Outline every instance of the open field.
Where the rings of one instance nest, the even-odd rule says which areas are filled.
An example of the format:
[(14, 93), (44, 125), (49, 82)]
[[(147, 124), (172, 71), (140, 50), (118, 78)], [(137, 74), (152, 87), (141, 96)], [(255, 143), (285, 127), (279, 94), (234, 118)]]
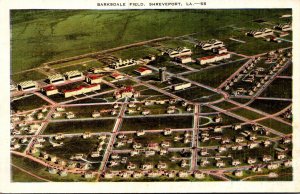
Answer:
[(43, 105), (47, 105), (48, 103), (41, 98), (34, 94), (27, 97), (21, 99), (15, 100), (11, 102), (11, 106), (12, 110), (17, 111), (22, 111), (29, 110), (40, 107)]
[(238, 108), (240, 109), (236, 109), (232, 111), (230, 111), (236, 114), (251, 120), (259, 119), (260, 118), (264, 116), (260, 114), (253, 111), (248, 110), (244, 108)]
[(214, 87), (217, 87), (224, 81), (233, 73), (244, 63), (247, 61), (240, 61), (238, 62), (237, 62), (220, 66), (219, 66), (209, 69), (194, 73), (188, 74), (186, 77), (191, 80), (204, 84)]
[(12, 172), (12, 181), (15, 182), (44, 182), (43, 180), (36, 178), (32, 176), (25, 172), (24, 172), (13, 166), (11, 166)]
[[(175, 117), (171, 115), (169, 117), (165, 117), (145, 118), (125, 118), (122, 125), (121, 130), (130, 131), (141, 130), (141, 129), (145, 130), (154, 129), (176, 128), (190, 128), (192, 127), (192, 123), (193, 117), (191, 116), (183, 116)], [(180, 122), (176, 121), (180, 120)]]
[(286, 124), (276, 120), (272, 119), (264, 119), (264, 120), (257, 122), (271, 128), (280, 132), (285, 133), (283, 134), (288, 134), (292, 133), (293, 129), (292, 130), (292, 126)]
[[(140, 41), (166, 36), (178, 36), (197, 32), (200, 39), (219, 38), (218, 36), (223, 35), (225, 30), (229, 34), (233, 32), (232, 28), (225, 28), (221, 31), (217, 30), (216, 26), (229, 26), (229, 25), (253, 27), (262, 27), (256, 23), (250, 21), (257, 18), (272, 18), (276, 21), (280, 15), (285, 14), (290, 11), (284, 10), (271, 10), (264, 9), (260, 10), (175, 10), (132, 10), (120, 11), (72, 10), (67, 11), (61, 10), (15, 10), (11, 11), (12, 36), (12, 72), (16, 72), (39, 66), (41, 63), (94, 51), (106, 49)], [(205, 29), (200, 26), (204, 20), (206, 24)], [(246, 44), (245, 47), (250, 47)]]
[(67, 133), (75, 133), (94, 132), (104, 132), (111, 131), (114, 123), (114, 119), (110, 119), (108, 120), (104, 120), (84, 121), (68, 121), (56, 123), (50, 123), (47, 127), (44, 133), (45, 134)]
[(261, 95), (261, 96), (265, 97), (269, 97), (286, 98), (292, 98), (292, 80), (290, 79), (275, 79)]
[(250, 107), (263, 111), (267, 113), (273, 114), (280, 111), (281, 110), (285, 108), (291, 104), (291, 102), (286, 101), (268, 100), (261, 100), (257, 99), (249, 105)]

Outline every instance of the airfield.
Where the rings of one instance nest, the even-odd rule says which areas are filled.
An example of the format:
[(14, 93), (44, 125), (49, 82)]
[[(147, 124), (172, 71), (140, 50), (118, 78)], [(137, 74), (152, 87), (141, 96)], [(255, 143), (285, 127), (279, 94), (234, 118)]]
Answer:
[[(293, 180), (292, 159), (292, 65), (292, 30), (284, 30), (281, 23), (291, 28), (291, 10), (277, 10), (207, 10), (203, 11), (189, 10), (170, 11), (166, 10), (104, 11), (12, 11), (11, 134), (12, 182), (29, 182), (52, 181), (62, 182), (143, 181), (289, 181)], [(54, 76), (61, 76), (59, 83), (52, 84), (50, 79)], [(76, 73), (76, 79), (69, 76)], [(262, 28), (265, 34), (259, 35)]]

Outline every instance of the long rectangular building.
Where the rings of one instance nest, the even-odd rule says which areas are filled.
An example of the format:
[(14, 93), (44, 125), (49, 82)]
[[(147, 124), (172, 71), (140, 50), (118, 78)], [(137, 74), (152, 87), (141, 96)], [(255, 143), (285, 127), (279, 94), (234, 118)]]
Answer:
[(211, 56), (202, 57), (195, 60), (201, 65), (202, 65), (215, 62), (220, 61), (226, 59), (228, 59), (232, 56), (228, 53), (222, 53), (222, 54)]
[(21, 81), (18, 85), (18, 89), (21, 91), (33, 90), (38, 88), (37, 83), (37, 82), (30, 80), (22, 82)]
[(63, 75), (59, 74), (56, 74), (48, 76), (48, 81), (50, 84), (54, 84), (63, 83), (65, 81), (65, 77)]
[(66, 78), (69, 80), (71, 80), (83, 78), (83, 76), (82, 72), (81, 72), (77, 70), (73, 70), (75, 71), (70, 71), (65, 73)]
[(66, 98), (82, 94), (88, 93), (93, 91), (100, 90), (100, 84), (90, 84), (92, 85), (84, 86), (80, 86), (76, 88), (69, 90), (64, 90), (63, 93), (65, 98)]

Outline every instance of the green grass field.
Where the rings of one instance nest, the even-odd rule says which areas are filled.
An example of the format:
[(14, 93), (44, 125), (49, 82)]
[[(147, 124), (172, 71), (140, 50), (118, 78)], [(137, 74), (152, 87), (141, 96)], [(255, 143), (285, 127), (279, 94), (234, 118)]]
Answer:
[(125, 118), (123, 121), (122, 125), (121, 130), (130, 131), (141, 130), (141, 129), (145, 130), (154, 129), (175, 128), (191, 128), (192, 126), (193, 117), (191, 116), (179, 116), (175, 117), (171, 115), (167, 117), (143, 118)]
[(292, 103), (287, 101), (268, 100), (256, 100), (249, 105), (249, 106), (256, 109), (263, 111), (267, 113), (273, 114), (280, 111), (281, 110), (286, 107), (290, 105)]
[(243, 61), (236, 62), (231, 64), (224, 65), (209, 69), (193, 73), (184, 76), (191, 80), (208, 85), (213, 87), (217, 87), (224, 81), (233, 73), (244, 63), (247, 62), (243, 60)]
[(276, 78), (278, 79), (275, 79), (261, 95), (261, 96), (265, 97), (269, 97), (286, 98), (292, 98), (292, 80), (290, 79), (282, 79)]
[(108, 132), (112, 130), (115, 120), (113, 119), (105, 120), (85, 121), (76, 121), (68, 122), (70, 121), (55, 123), (50, 123), (47, 127), (44, 133), (45, 134), (67, 133), (75, 133), (94, 132)]
[(43, 105), (47, 105), (48, 103), (41, 98), (33, 94), (33, 95), (12, 101), (10, 105), (11, 105), (11, 109), (15, 111), (24, 111), (41, 107)]
[(263, 9), (259, 10), (133, 10), (117, 11), (109, 10), (105, 11), (89, 10), (11, 10), (12, 54), (12, 73), (39, 66), (41, 63), (94, 51), (101, 50), (146, 40), (167, 36), (177, 36), (198, 32), (197, 37), (202, 39), (215, 38), (233, 33), (232, 28), (223, 28), (231, 25), (250, 28), (262, 26), (251, 20), (262, 18), (276, 22), (286, 21), (278, 18), (283, 14), (291, 13), (291, 10), (283, 9)]

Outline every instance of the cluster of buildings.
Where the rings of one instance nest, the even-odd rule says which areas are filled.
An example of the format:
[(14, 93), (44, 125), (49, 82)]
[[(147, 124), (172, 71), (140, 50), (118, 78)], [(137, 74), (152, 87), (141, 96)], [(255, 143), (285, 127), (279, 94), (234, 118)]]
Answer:
[(267, 28), (261, 28), (263, 29), (252, 30), (246, 33), (247, 36), (251, 36), (257, 38), (268, 36), (275, 34), (273, 33), (275, 32), (271, 29)]
[(185, 47), (178, 47), (174, 49), (168, 49), (163, 52), (162, 51), (162, 55), (167, 55), (171, 58), (179, 57), (188, 56), (192, 55), (192, 53), (191, 49), (189, 49)]
[(137, 61), (133, 59), (129, 59), (125, 60), (119, 59), (120, 60), (116, 62), (108, 65), (108, 67), (112, 68), (113, 69), (118, 69), (122, 67), (125, 67), (133, 65), (137, 65), (138, 63)]
[(279, 30), (284, 32), (289, 31), (293, 30), (292, 29), (292, 23), (290, 22), (286, 23), (284, 23), (276, 25), (274, 27), (275, 30)]
[(132, 97), (136, 98), (140, 96), (140, 94), (137, 90), (136, 92), (135, 89), (131, 86), (125, 86), (119, 89), (114, 92), (114, 96), (116, 99), (125, 98), (134, 98)]
[[(132, 178), (136, 179), (145, 177), (152, 178), (156, 178), (164, 176), (164, 177), (171, 178), (188, 178), (192, 176), (197, 179), (203, 179), (207, 176), (205, 174), (199, 171), (192, 172), (192, 173), (184, 171), (167, 171), (162, 169), (160, 170), (142, 170), (134, 171), (130, 170), (122, 171), (116, 171), (106, 172), (103, 174), (103, 178), (108, 179), (118, 178), (127, 179)], [(151, 164), (145, 164), (145, 168), (151, 167)], [(160, 165), (164, 165), (162, 164), (157, 164)]]
[(217, 55), (215, 55), (207, 56), (199, 58), (196, 59), (196, 62), (201, 65), (206, 65), (204, 64), (212, 63), (220, 61), (231, 58), (231, 55), (229, 54), (227, 49), (222, 41), (214, 39), (213, 39), (206, 41), (202, 41), (198, 42), (195, 46), (200, 48), (206, 51), (211, 51)]
[(199, 47), (204, 50), (210, 50), (224, 47), (224, 43), (222, 41), (214, 39), (210, 39), (212, 40), (202, 41), (199, 42), (194, 46)]

